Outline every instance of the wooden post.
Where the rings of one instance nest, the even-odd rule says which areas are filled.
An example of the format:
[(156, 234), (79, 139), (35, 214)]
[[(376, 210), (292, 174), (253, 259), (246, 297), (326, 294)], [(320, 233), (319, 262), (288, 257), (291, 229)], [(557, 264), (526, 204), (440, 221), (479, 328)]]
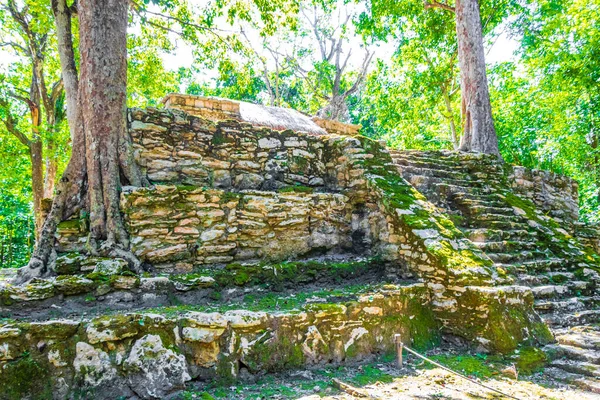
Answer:
[(403, 358), (402, 354), (403, 350), (403, 345), (400, 334), (395, 334), (394, 339), (396, 345), (397, 357), (398, 367), (401, 368), (403, 367)]

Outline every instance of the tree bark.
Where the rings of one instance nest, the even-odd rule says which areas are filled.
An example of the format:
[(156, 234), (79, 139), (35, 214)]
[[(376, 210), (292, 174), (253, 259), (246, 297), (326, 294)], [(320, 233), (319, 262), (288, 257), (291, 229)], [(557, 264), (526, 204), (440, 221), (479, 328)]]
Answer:
[(126, 136), (126, 56), (127, 0), (83, 0), (79, 10), (81, 69), (81, 82), (86, 82), (79, 87), (80, 104), (87, 146), (86, 151), (90, 221), (90, 240), (95, 241), (106, 241), (110, 243), (118, 243), (127, 248), (128, 240), (119, 210), (119, 191), (120, 187), (118, 147), (119, 139)]
[(486, 72), (481, 22), (478, 0), (456, 0), (455, 10), (456, 16), (456, 26), (460, 72), (461, 76), (462, 116), (464, 123), (464, 131), (459, 150), (463, 151), (478, 152), (500, 156), (497, 137), (492, 116)]
[(134, 160), (131, 141), (126, 126), (126, 56), (127, 0), (82, 0), (78, 4), (81, 76), (78, 80), (74, 59), (73, 43), (71, 31), (71, 13), (64, 0), (53, 0), (52, 4), (56, 22), (59, 53), (67, 103), (67, 115), (73, 140), (71, 159), (58, 185), (51, 210), (44, 224), (41, 235), (28, 266), (20, 270), (16, 283), (22, 283), (38, 276), (46, 276), (52, 273), (53, 260), (55, 256), (54, 237), (58, 223), (83, 207), (88, 210), (90, 220), (89, 253), (126, 258), (132, 269), (139, 272), (140, 262), (128, 249), (128, 235), (124, 227), (119, 208), (119, 194), (122, 175), (128, 184), (141, 186), (147, 183)]
[(43, 150), (42, 143), (39, 137), (34, 137), (31, 143), (29, 150), (30, 157), (32, 168), (32, 186), (35, 226), (36, 238), (38, 238), (42, 228), (43, 223), (42, 212), (42, 201), (44, 197), (44, 183), (43, 160)]
[(29, 147), (29, 151), (31, 164), (32, 192), (34, 213), (35, 229), (35, 235), (38, 239), (43, 224), (42, 211), (42, 203), (44, 191), (43, 151), (43, 147), (40, 135), (40, 127), (42, 122), (41, 115), (40, 94), (38, 77), (34, 68), (30, 89), (30, 97), (28, 100), (30, 115), (32, 135)]
[(43, 198), (52, 198), (54, 190), (55, 183), (57, 171), (57, 159), (55, 149), (55, 144), (53, 140), (49, 138), (45, 151), (45, 168), (46, 172), (44, 182), (44, 187)]

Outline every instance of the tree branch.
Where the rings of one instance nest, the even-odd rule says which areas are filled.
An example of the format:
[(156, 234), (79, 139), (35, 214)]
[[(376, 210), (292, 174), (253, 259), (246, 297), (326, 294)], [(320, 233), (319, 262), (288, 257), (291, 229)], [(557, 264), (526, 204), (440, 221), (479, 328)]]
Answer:
[(434, 0), (432, 1), (425, 0), (423, 1), (425, 9), (434, 8), (439, 8), (453, 13), (455, 12), (455, 8), (447, 4), (438, 2)]
[(145, 18), (142, 14), (148, 14), (167, 20), (177, 22), (181, 27), (186, 26), (202, 32), (208, 33), (214, 36), (218, 40), (224, 44), (227, 48), (231, 49), (233, 47), (215, 31), (228, 32), (218, 28), (211, 28), (207, 26), (203, 26), (192, 22), (186, 21), (180, 18), (156, 12), (150, 11), (137, 3), (133, 0), (130, 0), (133, 10), (142, 18), (151, 25), (156, 27), (179, 35), (183, 37), (183, 33), (149, 20)]
[(6, 128), (8, 132), (14, 136), (24, 145), (29, 148), (31, 147), (31, 142), (29, 138), (22, 132), (16, 127), (16, 121), (10, 112), (9, 107), (9, 103), (4, 99), (0, 99), (0, 107), (6, 108), (6, 117), (1, 119)]
[(367, 53), (363, 62), (362, 68), (360, 73), (356, 80), (350, 89), (345, 92), (344, 95), (345, 98), (354, 93), (365, 78), (368, 67), (375, 53), (376, 52), (371, 52), (367, 51)]
[(29, 50), (22, 46), (17, 43), (13, 42), (0, 42), (0, 47), (6, 47), (8, 46), (13, 47), (14, 50), (19, 50), (25, 54), (29, 56)]
[(52, 104), (55, 105), (62, 92), (64, 88), (64, 84), (62, 78), (53, 84), (53, 85), (50, 98)]

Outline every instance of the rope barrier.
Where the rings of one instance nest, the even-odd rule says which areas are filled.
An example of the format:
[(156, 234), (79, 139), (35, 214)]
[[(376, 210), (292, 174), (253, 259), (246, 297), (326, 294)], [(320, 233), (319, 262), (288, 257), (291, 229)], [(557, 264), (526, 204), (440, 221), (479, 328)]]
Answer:
[(402, 348), (414, 355), (436, 366), (456, 375), (462, 378), (482, 387), (486, 389), (497, 393), (509, 398), (517, 400), (522, 400), (518, 398), (491, 387), (483, 384), (472, 379), (464, 375), (450, 369), (420, 354), (406, 346), (407, 345), (402, 344)]

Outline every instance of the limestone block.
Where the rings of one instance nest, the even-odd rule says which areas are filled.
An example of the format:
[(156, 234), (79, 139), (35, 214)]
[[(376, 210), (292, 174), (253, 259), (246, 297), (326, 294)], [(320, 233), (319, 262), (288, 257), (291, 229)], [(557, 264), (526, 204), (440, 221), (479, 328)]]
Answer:
[(177, 390), (185, 389), (185, 382), (191, 380), (186, 363), (185, 357), (165, 347), (159, 335), (146, 335), (136, 341), (123, 365), (130, 386), (134, 392), (143, 398), (162, 398)]
[(109, 355), (105, 352), (95, 348), (89, 344), (84, 342), (78, 342), (76, 346), (76, 352), (73, 364), (75, 370), (76, 376), (83, 382), (83, 386), (92, 388), (101, 386), (104, 383), (108, 383), (115, 379), (117, 372), (116, 368), (112, 364)]
[(273, 149), (278, 148), (282, 146), (282, 144), (280, 140), (275, 138), (262, 138), (258, 140), (258, 145), (260, 148), (267, 149)]
[(130, 316), (125, 315), (113, 318), (97, 318), (91, 321), (91, 323), (86, 327), (87, 342), (91, 344), (103, 343), (104, 342), (118, 341), (130, 337), (137, 336), (140, 324)]
[(258, 189), (264, 181), (264, 177), (260, 175), (253, 173), (243, 173), (236, 176), (234, 182), (234, 186), (240, 190), (251, 189)]
[(182, 330), (182, 338), (187, 341), (194, 342), (211, 343), (219, 339), (225, 330), (225, 328), (204, 328), (184, 327)]

